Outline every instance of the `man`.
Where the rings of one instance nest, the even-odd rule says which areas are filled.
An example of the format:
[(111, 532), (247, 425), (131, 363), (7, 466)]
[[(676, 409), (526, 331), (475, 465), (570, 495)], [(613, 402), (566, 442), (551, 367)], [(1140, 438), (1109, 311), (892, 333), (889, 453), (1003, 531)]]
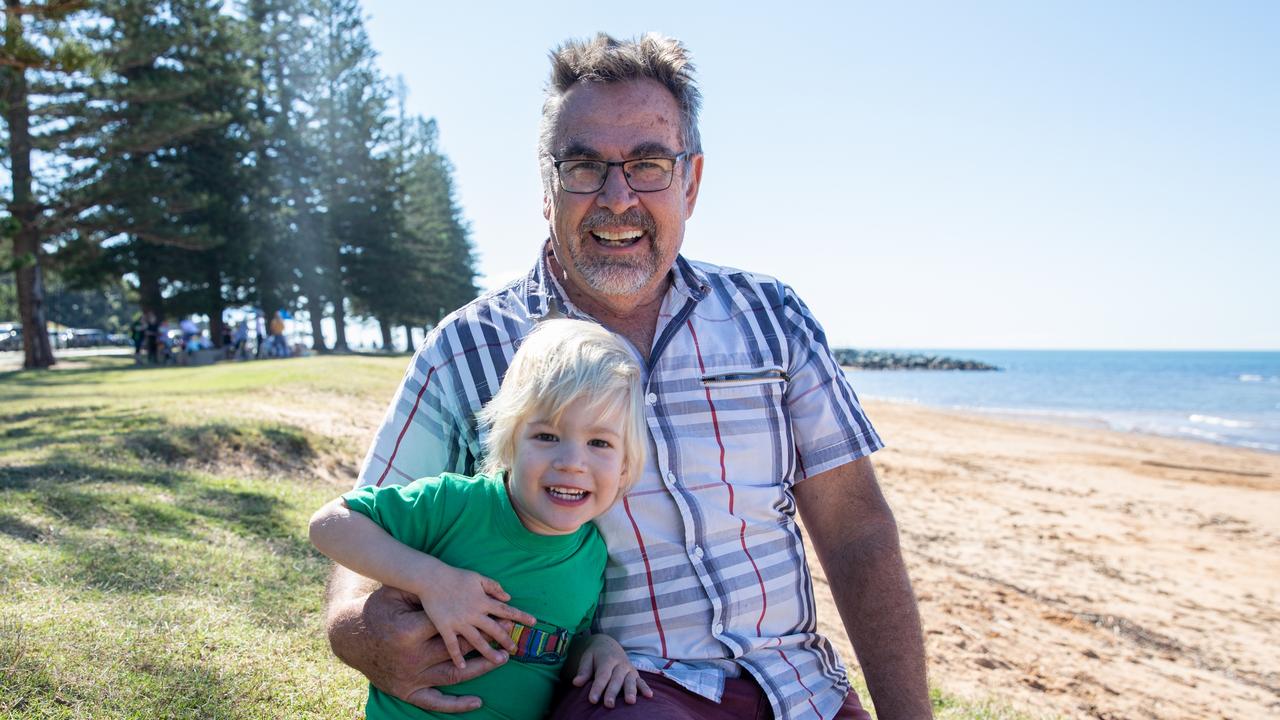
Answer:
[[(685, 224), (695, 207), (704, 162), (696, 123), (700, 99), (684, 47), (654, 34), (625, 44), (603, 35), (557, 49), (544, 107), (540, 151), (550, 236), (529, 276), (468, 305), (442, 322), (421, 347), (364, 462), (361, 484), (404, 483), (423, 475), (472, 470), (480, 445), (472, 415), (492, 396), (520, 339), (541, 319), (562, 316), (593, 319), (631, 342), (645, 370), (650, 462), (634, 488), (598, 521), (611, 555), (596, 625), (620, 641), (658, 696), (606, 711), (594, 705), (603, 687), (571, 688), (553, 717), (688, 717), (865, 718), (832, 643), (817, 633), (812, 586), (795, 517), (798, 510), (824, 568), (881, 718), (930, 718), (920, 625), (891, 513), (882, 497), (868, 455), (882, 446), (826, 345), (822, 330), (788, 287), (770, 278), (686, 260), (680, 254)], [(451, 666), (426, 617), (402, 593), (338, 571), (330, 585), (328, 635), (336, 653), (382, 689), (423, 707), (451, 711), (474, 708), (479, 700), (446, 696), (435, 689), (490, 670), (484, 659), (469, 660), (465, 672)]]

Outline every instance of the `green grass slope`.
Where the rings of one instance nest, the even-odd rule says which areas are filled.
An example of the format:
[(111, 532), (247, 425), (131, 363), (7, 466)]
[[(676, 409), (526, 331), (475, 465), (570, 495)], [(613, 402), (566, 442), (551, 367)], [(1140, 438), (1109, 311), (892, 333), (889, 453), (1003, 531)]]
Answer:
[[(0, 718), (352, 718), (364, 702), (364, 679), (332, 658), (321, 632), (321, 597), (329, 563), (309, 547), (304, 524), (313, 510), (349, 485), (370, 430), (349, 417), (378, 418), (405, 368), (405, 358), (346, 356), (166, 369), (136, 369), (120, 358), (102, 358), (54, 372), (0, 374)], [(935, 692), (938, 718), (1014, 720), (1020, 717), (993, 705), (964, 703)]]

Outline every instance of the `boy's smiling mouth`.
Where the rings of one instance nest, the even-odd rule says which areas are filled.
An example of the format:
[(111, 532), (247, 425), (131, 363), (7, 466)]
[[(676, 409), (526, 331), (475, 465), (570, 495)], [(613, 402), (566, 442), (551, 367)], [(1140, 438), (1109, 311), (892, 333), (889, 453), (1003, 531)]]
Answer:
[(551, 486), (546, 488), (546, 492), (553, 501), (559, 504), (574, 505), (580, 504), (586, 500), (591, 493), (582, 489), (563, 486)]

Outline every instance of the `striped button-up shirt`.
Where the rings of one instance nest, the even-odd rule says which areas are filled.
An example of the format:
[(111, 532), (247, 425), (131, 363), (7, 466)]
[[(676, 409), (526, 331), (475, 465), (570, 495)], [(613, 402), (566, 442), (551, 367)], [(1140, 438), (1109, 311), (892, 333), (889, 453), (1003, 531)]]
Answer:
[[(639, 669), (662, 673), (692, 691), (718, 701), (726, 678), (748, 671), (766, 692), (777, 718), (833, 718), (849, 689), (845, 670), (830, 640), (818, 634), (811, 578), (795, 516), (794, 483), (872, 453), (882, 445), (828, 347), (821, 327), (789, 287), (769, 277), (678, 258), (660, 312), (654, 342), (644, 367), (646, 417), (651, 441), (646, 469), (627, 495), (596, 521), (609, 547), (609, 561), (595, 628), (617, 638)], [(418, 350), (365, 459), (358, 484), (400, 483), (446, 471), (473, 473), (481, 447), (473, 416), (494, 394), (521, 339), (541, 319), (564, 316), (591, 319), (572, 305), (543, 256), (529, 275), (471, 303), (441, 321)]]

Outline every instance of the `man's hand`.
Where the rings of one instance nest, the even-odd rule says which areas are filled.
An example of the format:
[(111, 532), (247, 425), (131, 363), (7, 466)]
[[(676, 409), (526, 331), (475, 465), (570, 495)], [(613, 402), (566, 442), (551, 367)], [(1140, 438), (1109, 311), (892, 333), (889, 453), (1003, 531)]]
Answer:
[(891, 511), (880, 490), (870, 459), (865, 457), (796, 483), (794, 492), (800, 516), (826, 574), (832, 593), (864, 674), (878, 717), (884, 720), (919, 720), (932, 717), (927, 687), (923, 640), (916, 602), (901, 555), (897, 527)]
[[(470, 659), (462, 670), (456, 667), (434, 627), (411, 594), (389, 587), (375, 587), (367, 580), (337, 565), (329, 582), (326, 615), (328, 637), (334, 653), (344, 662), (364, 674), (374, 686), (386, 693), (425, 710), (448, 713), (463, 712), (479, 708), (482, 704), (479, 697), (447, 695), (434, 688), (459, 683), (484, 674), (501, 664), (482, 657)], [(499, 651), (496, 656), (505, 662), (507, 654)], [(471, 648), (463, 644), (463, 653)]]

